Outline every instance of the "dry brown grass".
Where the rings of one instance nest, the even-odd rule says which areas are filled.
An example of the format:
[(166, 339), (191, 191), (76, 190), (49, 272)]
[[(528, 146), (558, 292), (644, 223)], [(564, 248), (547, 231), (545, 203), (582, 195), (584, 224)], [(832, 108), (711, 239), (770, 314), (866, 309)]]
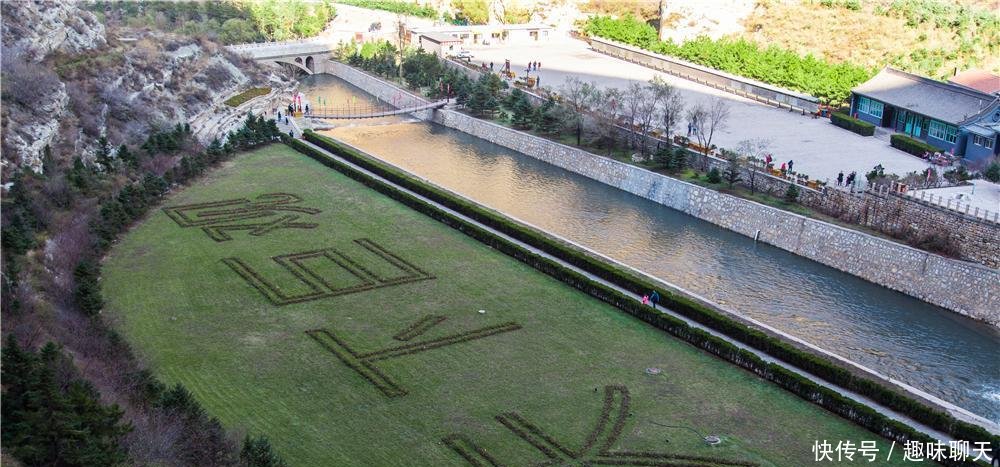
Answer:
[[(862, 11), (854, 11), (842, 8), (821, 7), (816, 0), (762, 0), (752, 15), (745, 20), (746, 31), (743, 36), (767, 45), (776, 45), (803, 53), (811, 53), (835, 62), (846, 61), (876, 68), (889, 64), (910, 71), (929, 74), (937, 78), (949, 77), (956, 68), (967, 69), (967, 57), (960, 54), (945, 58), (939, 66), (923, 67), (909, 56), (918, 49), (941, 50), (946, 53), (959, 50), (959, 38), (951, 31), (924, 24), (916, 28), (908, 26), (903, 19), (878, 15), (873, 12), (877, 5), (889, 5), (890, 0), (862, 1)], [(975, 56), (979, 67), (1000, 73), (1000, 58), (984, 51)], [(996, 0), (962, 0), (963, 4), (985, 7)]]

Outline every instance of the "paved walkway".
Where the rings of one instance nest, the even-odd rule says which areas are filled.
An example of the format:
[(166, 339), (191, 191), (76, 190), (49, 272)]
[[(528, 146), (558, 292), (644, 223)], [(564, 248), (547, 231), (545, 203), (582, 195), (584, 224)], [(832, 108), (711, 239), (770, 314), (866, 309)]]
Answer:
[[(661, 312), (682, 320), (694, 328), (702, 329), (708, 333), (727, 341), (758, 356), (767, 362), (776, 363), (821, 385), (832, 389), (845, 396), (869, 406), (888, 417), (902, 422), (932, 437), (945, 443), (952, 439), (947, 435), (879, 404), (866, 397), (835, 385), (773, 357), (763, 352), (745, 345), (668, 309), (661, 308)], [(543, 251), (506, 235), (411, 191), (351, 163), (309, 142), (304, 142), (330, 158), (348, 165), (361, 172), (453, 215), (520, 246), (536, 254), (547, 258), (559, 264), (638, 301), (640, 297), (620, 287), (580, 269)], [(942, 406), (950, 407), (953, 415), (960, 419), (987, 426), (995, 433), (1000, 433), (1000, 427), (989, 421), (896, 380), (892, 382)], [(769, 332), (778, 334), (789, 340), (825, 354), (832, 359), (873, 374), (877, 374), (873, 371), (763, 324), (737, 314), (729, 312), (736, 319)], [(665, 289), (680, 290), (706, 303), (710, 303), (707, 299), (612, 260), (598, 253), (556, 235), (546, 232), (546, 234), (620, 267), (629, 270), (655, 283), (662, 284)], [(510, 217), (516, 221), (542, 231), (544, 231), (516, 218)], [(383, 164), (395, 166), (382, 160)], [(346, 143), (341, 142), (347, 146), (354, 147)], [(444, 191), (451, 191), (438, 187)], [(360, 152), (365, 152), (355, 147)]]
[(890, 147), (886, 141), (860, 136), (832, 125), (828, 119), (816, 119), (772, 107), (590, 50), (586, 42), (562, 37), (553, 37), (550, 41), (524, 45), (497, 45), (468, 47), (473, 53), (472, 64), (493, 63), (498, 70), (510, 58), (514, 72), (523, 77), (528, 61), (541, 61), (541, 70), (531, 74), (540, 77), (541, 86), (557, 90), (568, 76), (576, 76), (585, 81), (594, 81), (601, 87), (625, 87), (632, 81), (647, 81), (657, 74), (678, 88), (688, 105), (721, 97), (731, 102), (731, 114), (726, 128), (713, 139), (713, 144), (725, 148), (735, 148), (739, 141), (750, 138), (764, 138), (771, 141), (770, 149), (777, 165), (792, 159), (796, 171), (810, 175), (812, 179), (827, 180), (834, 186), (838, 171), (857, 171), (860, 178), (880, 162), (888, 173), (905, 174), (926, 169), (930, 165), (921, 159)]
[[(979, 179), (969, 181), (973, 184), (953, 187), (921, 190), (929, 195), (934, 195), (934, 203), (964, 211), (968, 209), (970, 213), (974, 213), (978, 207), (981, 214), (984, 210), (993, 213), (1000, 213), (1000, 184), (993, 183), (986, 180)], [(989, 219), (994, 219), (993, 214), (990, 214)], [(920, 196), (919, 190), (915, 195)], [(979, 216), (984, 217), (985, 213)]]

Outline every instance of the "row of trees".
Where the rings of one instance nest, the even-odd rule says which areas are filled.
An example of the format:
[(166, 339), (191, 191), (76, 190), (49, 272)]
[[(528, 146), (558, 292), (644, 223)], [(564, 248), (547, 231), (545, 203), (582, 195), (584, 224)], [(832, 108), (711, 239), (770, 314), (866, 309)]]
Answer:
[(801, 56), (794, 52), (773, 46), (765, 48), (749, 40), (723, 38), (715, 40), (702, 36), (678, 45), (671, 40), (663, 41), (658, 39), (656, 30), (645, 22), (630, 16), (618, 19), (606, 16), (595, 16), (588, 20), (584, 30), (588, 34), (613, 40), (646, 49), (657, 53), (678, 57), (695, 63), (764, 82), (804, 92), (831, 103), (841, 103), (846, 101), (852, 88), (873, 76), (874, 70), (847, 63), (830, 63), (811, 55)]
[[(284, 466), (265, 438), (246, 438), (242, 454), (218, 421), (206, 415), (183, 387), (165, 388), (147, 372), (138, 368), (126, 343), (99, 318), (104, 302), (101, 289), (99, 258), (117, 236), (159, 201), (172, 183), (183, 183), (238, 151), (279, 140), (282, 136), (273, 121), (251, 115), (240, 129), (229, 134), (224, 145), (217, 140), (202, 151), (187, 124), (152, 132), (141, 145), (112, 147), (106, 139), (100, 138), (93, 158), (76, 157), (70, 166), (62, 168), (46, 148), (42, 175), (25, 170), (12, 175), (12, 186), (3, 200), (3, 309), (6, 329), (18, 332), (22, 337), (6, 336), (2, 365), (4, 388), (0, 429), (5, 450), (27, 465), (61, 465), (70, 466), (119, 465), (130, 462), (136, 437), (120, 406), (102, 404), (100, 395), (78, 373), (69, 354), (53, 343), (45, 344), (38, 353), (30, 349), (40, 330), (30, 331), (33, 309), (50, 297), (58, 301), (61, 320), (73, 320), (73, 339), (57, 336), (58, 329), (42, 328), (49, 337), (75, 344), (71, 354), (114, 370), (100, 386), (124, 385), (126, 389), (111, 398), (128, 405), (131, 414), (141, 410), (138, 423), (143, 426), (152, 419), (177, 430), (171, 442), (181, 446), (175, 460), (181, 465)], [(43, 234), (47, 238), (45, 255), (27, 255)], [(45, 270), (45, 275), (24, 282), (25, 274)], [(58, 279), (68, 271), (71, 281)], [(39, 285), (45, 292), (32, 290)]]
[(188, 35), (204, 34), (216, 37), (225, 44), (267, 41), (277, 41), (315, 36), (321, 32), (337, 13), (331, 0), (310, 1), (304, 0), (246, 0), (173, 2), (147, 1), (123, 2), (102, 0), (86, 4), (86, 8), (96, 13), (107, 21), (119, 22), (134, 27), (154, 27), (164, 31), (177, 32)]

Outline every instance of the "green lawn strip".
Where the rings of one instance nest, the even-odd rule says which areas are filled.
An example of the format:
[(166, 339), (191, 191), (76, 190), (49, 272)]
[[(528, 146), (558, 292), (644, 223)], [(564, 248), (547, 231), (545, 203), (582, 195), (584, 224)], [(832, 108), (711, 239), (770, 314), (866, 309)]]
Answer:
[(237, 107), (253, 98), (269, 94), (271, 91), (271, 87), (261, 87), (259, 88), (253, 88), (231, 97), (225, 101), (225, 104), (233, 107)]
[[(655, 451), (776, 465), (804, 465), (811, 462), (814, 439), (866, 441), (877, 437), (750, 374), (712, 357), (507, 256), (515, 252), (498, 242), (484, 249), (485, 233), (454, 223), (455, 231), (282, 146), (274, 145), (243, 155), (164, 202), (167, 207), (284, 192), (303, 197), (299, 205), (323, 210), (309, 217), (316, 229), (286, 229), (259, 237), (235, 230), (231, 241), (215, 242), (199, 228), (183, 228), (162, 212), (154, 213), (120, 242), (107, 258), (103, 280), (110, 312), (122, 331), (165, 383), (182, 383), (228, 427), (266, 434), (290, 465), (466, 465), (441, 439), (457, 432), (508, 465), (525, 465), (545, 458), (493, 418), (512, 410), (570, 448), (580, 447), (601, 411), (604, 385), (626, 385), (632, 402), (616, 450)], [(219, 260), (236, 256), (263, 271), (271, 256), (332, 247), (359, 258), (356, 238), (368, 238), (435, 277), (431, 279), (277, 307)], [(407, 390), (406, 396), (389, 398), (306, 334), (309, 329), (329, 329), (360, 353), (403, 343), (392, 338), (429, 314), (446, 317), (411, 340), (436, 338), (505, 322), (518, 322), (520, 329), (376, 362), (379, 369)], [(291, 289), (295, 279), (275, 268), (263, 272), (273, 282)], [(722, 446), (708, 447), (688, 429), (724, 436)], [(647, 367), (662, 368), (662, 375), (646, 375)], [(879, 441), (883, 454), (889, 444)]]
[[(871, 398), (879, 403), (962, 440), (998, 440), (981, 427), (958, 420), (946, 413), (929, 407), (908, 396), (886, 387), (823, 357), (800, 349), (789, 343), (743, 325), (704, 305), (685, 296), (669, 291), (662, 291), (665, 305), (687, 317), (833, 383)], [(403, 172), (318, 134), (307, 130), (306, 139), (390, 180), (515, 238), (529, 244), (584, 270), (637, 294), (647, 293), (655, 287), (646, 280), (591, 256), (574, 247), (555, 240), (542, 233), (512, 221), (506, 217), (418, 180)], [(915, 434), (911, 428), (880, 416), (872, 418), (867, 415), (871, 409), (851, 401), (846, 405), (863, 407), (866, 415), (854, 420), (879, 433), (888, 433), (900, 428), (902, 433)], [(781, 383), (787, 371), (779, 367), (779, 372), (768, 377), (811, 400), (816, 399), (806, 391), (800, 393), (803, 378), (790, 374), (788, 385)], [(664, 317), (643, 307), (635, 310), (635, 314), (648, 322), (659, 323)], [(857, 415), (854, 409), (833, 404), (831, 410), (843, 410), (842, 415), (852, 417)], [(320, 153), (310, 155), (342, 171)], [(669, 331), (686, 339), (690, 339), (684, 325), (679, 332)], [(734, 357), (743, 366), (742, 356)]]

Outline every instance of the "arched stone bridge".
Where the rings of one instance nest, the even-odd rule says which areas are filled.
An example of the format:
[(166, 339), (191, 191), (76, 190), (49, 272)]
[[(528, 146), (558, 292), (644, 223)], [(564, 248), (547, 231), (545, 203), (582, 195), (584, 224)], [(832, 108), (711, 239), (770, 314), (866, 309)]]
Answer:
[(315, 39), (278, 42), (242, 44), (226, 46), (230, 51), (249, 57), (256, 61), (271, 62), (282, 64), (287, 64), (302, 70), (309, 74), (323, 72), (322, 64), (333, 51), (336, 45)]

